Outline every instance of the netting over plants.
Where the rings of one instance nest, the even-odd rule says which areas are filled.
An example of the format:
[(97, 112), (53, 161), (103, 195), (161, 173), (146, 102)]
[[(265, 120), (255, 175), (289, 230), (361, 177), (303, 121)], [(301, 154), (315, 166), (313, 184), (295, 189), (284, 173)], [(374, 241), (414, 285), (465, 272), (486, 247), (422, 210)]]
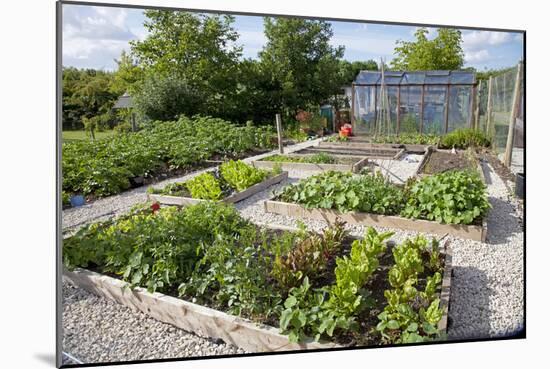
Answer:
[(442, 134), (460, 128), (470, 127), (473, 123), (473, 105), (474, 87), (476, 82), (475, 74), (467, 71), (425, 71), (405, 72), (387, 71), (383, 72), (367, 71), (361, 71), (356, 78), (352, 87), (353, 102), (352, 111), (355, 133), (372, 135), (377, 134), (383, 135), (409, 133)]
[[(493, 147), (499, 154), (505, 151), (509, 131), (510, 117), (513, 109), (514, 99), (514, 91), (516, 84), (517, 72), (517, 68), (510, 68), (510, 69), (485, 81), (480, 81), (479, 86), (479, 128), (487, 133), (493, 139)], [(523, 107), (523, 77), (519, 81), (518, 112), (517, 119), (515, 119), (514, 136), (513, 146), (519, 148), (523, 147), (524, 128)]]

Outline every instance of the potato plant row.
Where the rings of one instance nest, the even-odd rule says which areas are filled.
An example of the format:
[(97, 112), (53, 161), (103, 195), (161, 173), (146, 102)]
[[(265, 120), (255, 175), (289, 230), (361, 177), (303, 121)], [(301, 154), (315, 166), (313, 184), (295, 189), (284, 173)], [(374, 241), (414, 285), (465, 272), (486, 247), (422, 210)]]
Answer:
[(118, 135), (110, 138), (93, 141), (68, 142), (63, 144), (62, 160), (63, 180), (63, 190), (67, 195), (76, 193), (98, 197), (113, 195), (130, 188), (130, 179), (136, 177), (148, 177), (163, 172), (169, 172), (177, 170), (187, 170), (198, 166), (206, 160), (214, 157), (227, 158), (234, 158), (253, 150), (272, 148), (274, 135), (272, 127), (239, 126), (220, 119), (208, 117), (182, 117), (178, 121), (156, 122), (139, 132)]

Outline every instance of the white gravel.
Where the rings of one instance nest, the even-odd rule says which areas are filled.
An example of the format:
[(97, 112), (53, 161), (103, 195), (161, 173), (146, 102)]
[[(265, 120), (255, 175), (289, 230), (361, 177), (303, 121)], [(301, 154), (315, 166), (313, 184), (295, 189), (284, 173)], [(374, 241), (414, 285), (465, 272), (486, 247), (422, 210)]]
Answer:
[[(83, 363), (92, 363), (189, 357), (198, 356), (229, 355), (246, 353), (242, 349), (226, 344), (222, 340), (216, 341), (201, 337), (158, 321), (140, 312), (132, 310), (111, 300), (99, 297), (74, 286), (70, 282), (63, 280), (63, 351), (69, 354)], [(64, 363), (68, 364), (73, 363), (69, 358), (65, 356)]]
[(505, 184), (487, 163), (482, 164), (488, 184), (489, 197), (492, 207), (488, 219), (488, 230), (487, 243), (468, 241), (457, 239), (453, 241), (453, 273), (451, 297), (449, 339), (498, 337), (511, 335), (524, 328), (524, 277), (524, 245), (522, 223), (522, 212), (517, 200), (510, 195)]
[(373, 159), (372, 161), (376, 163), (379, 171), (392, 182), (398, 184), (404, 184), (407, 180), (415, 175), (419, 165), (424, 155), (411, 154), (407, 154), (399, 160), (383, 159)]

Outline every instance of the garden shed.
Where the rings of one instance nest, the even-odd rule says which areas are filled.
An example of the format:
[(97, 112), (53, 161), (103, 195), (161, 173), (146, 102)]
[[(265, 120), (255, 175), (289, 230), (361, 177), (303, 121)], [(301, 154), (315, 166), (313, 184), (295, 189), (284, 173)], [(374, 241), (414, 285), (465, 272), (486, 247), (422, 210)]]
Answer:
[(476, 78), (474, 72), (460, 71), (437, 70), (437, 71), (360, 71), (352, 85), (352, 122), (355, 134), (394, 134), (407, 133), (442, 134), (461, 128), (473, 126), (474, 122), (474, 98), (476, 94)]

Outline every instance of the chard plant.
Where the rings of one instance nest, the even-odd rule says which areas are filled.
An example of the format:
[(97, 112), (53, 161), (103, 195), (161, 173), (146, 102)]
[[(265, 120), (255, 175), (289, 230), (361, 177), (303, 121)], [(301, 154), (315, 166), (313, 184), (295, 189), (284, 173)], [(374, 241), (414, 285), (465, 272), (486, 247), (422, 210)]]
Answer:
[(393, 249), (394, 264), (388, 274), (388, 280), (392, 288), (384, 292), (387, 304), (383, 312), (378, 315), (379, 322), (376, 328), (380, 333), (384, 342), (389, 343), (410, 343), (427, 341), (439, 338), (437, 325), (442, 316), (442, 311), (439, 307), (440, 302), (436, 295), (436, 291), (440, 287), (442, 280), (440, 272), (436, 271), (433, 275), (427, 277), (426, 285), (423, 291), (417, 291), (418, 276), (424, 272), (424, 254), (434, 255), (433, 246), (438, 241), (432, 240), (432, 249), (428, 248), (428, 241), (421, 235), (412, 240), (408, 239)]

